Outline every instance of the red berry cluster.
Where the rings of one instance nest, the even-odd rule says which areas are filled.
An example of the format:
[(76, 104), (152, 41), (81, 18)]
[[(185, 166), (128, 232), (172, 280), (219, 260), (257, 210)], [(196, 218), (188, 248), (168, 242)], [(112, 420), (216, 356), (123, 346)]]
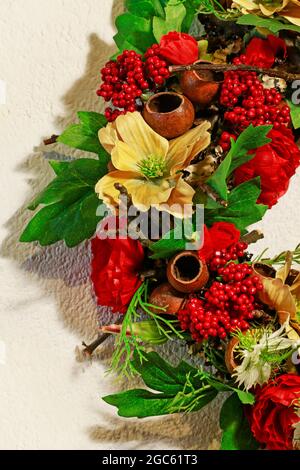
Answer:
[(244, 255), (244, 244), (240, 243), (223, 252), (216, 252), (210, 264), (210, 268), (217, 271), (220, 281), (213, 282), (209, 289), (204, 293), (204, 299), (194, 298), (188, 301), (184, 309), (178, 311), (178, 317), (182, 329), (190, 331), (193, 339), (198, 342), (209, 339), (218, 337), (224, 340), (228, 334), (238, 328), (243, 331), (249, 329), (249, 323), (247, 322), (253, 318), (253, 312), (255, 308), (255, 294), (263, 288), (259, 277), (255, 276), (252, 268), (246, 263), (237, 264), (234, 262), (227, 263), (231, 259), (236, 259)]
[(209, 271), (217, 271), (221, 268), (225, 266), (229, 261), (234, 261), (244, 257), (246, 251), (248, 247), (247, 243), (241, 242), (237, 242), (239, 243), (234, 244), (228, 248), (219, 251), (215, 251), (213, 256), (209, 262)]
[(171, 75), (167, 67), (167, 62), (160, 58), (159, 54), (160, 46), (156, 44), (149, 48), (145, 54), (146, 61), (145, 62), (145, 68), (146, 76), (154, 82), (158, 86), (164, 85), (165, 81)]
[[(281, 94), (275, 88), (265, 89), (260, 81), (256, 72), (238, 71), (231, 71), (226, 73), (221, 93), (220, 103), (231, 110), (225, 112), (224, 119), (237, 129), (241, 130), (248, 126), (252, 123), (255, 126), (269, 124), (273, 124), (274, 128), (278, 130), (281, 126), (290, 123), (290, 108), (287, 106), (280, 106), (283, 98)], [(246, 57), (242, 55), (233, 61), (234, 65), (239, 65), (245, 63)]]
[(233, 134), (226, 131), (223, 131), (220, 137), (219, 144), (222, 148), (225, 151), (229, 150), (231, 146), (231, 138), (235, 140), (237, 139), (237, 136)]
[(159, 51), (159, 45), (153, 45), (145, 54), (146, 60), (144, 63), (141, 55), (132, 50), (125, 50), (122, 54), (118, 56), (116, 61), (110, 60), (101, 71), (103, 83), (97, 92), (97, 95), (102, 97), (107, 102), (112, 102), (113, 107), (107, 107), (105, 111), (105, 115), (108, 121), (112, 122), (120, 115), (129, 112), (133, 112), (138, 109), (138, 105), (137, 100), (145, 90), (161, 86), (165, 83), (165, 79), (169, 77), (169, 73), (166, 62), (161, 60), (158, 55)]

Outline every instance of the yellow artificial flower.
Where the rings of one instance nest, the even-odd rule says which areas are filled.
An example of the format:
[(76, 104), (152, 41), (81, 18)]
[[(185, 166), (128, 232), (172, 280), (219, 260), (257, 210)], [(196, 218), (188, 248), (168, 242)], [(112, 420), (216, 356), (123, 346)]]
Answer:
[(254, 13), (269, 17), (275, 14), (277, 14), (281, 16), (295, 25), (300, 26), (300, 0), (234, 0), (234, 5), (241, 7), (241, 11), (246, 14), (249, 13)]
[(144, 211), (149, 210), (151, 206), (156, 206), (159, 210), (164, 205), (171, 206), (175, 203), (179, 208), (168, 211), (179, 217), (183, 215), (183, 206), (187, 204), (191, 205), (195, 191), (183, 178), (181, 171), (189, 165), (193, 158), (210, 144), (211, 138), (209, 131), (210, 123), (206, 121), (177, 138), (169, 141), (158, 134), (146, 123), (139, 112), (135, 112), (119, 116), (114, 123), (109, 124), (99, 131), (99, 139), (104, 148), (111, 154), (111, 160), (114, 170), (100, 179), (95, 188), (96, 192), (105, 203), (111, 206), (118, 206), (120, 192), (115, 187), (116, 182), (125, 187), (132, 199), (133, 205), (139, 210)]

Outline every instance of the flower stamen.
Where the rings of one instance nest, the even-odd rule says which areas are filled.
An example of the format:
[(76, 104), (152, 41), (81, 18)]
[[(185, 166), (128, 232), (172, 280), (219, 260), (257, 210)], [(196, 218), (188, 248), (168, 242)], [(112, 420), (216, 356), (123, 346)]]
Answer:
[(153, 179), (163, 177), (166, 170), (166, 164), (164, 158), (165, 157), (154, 155), (149, 155), (149, 156), (141, 161), (138, 166), (139, 166), (141, 173), (148, 179)]

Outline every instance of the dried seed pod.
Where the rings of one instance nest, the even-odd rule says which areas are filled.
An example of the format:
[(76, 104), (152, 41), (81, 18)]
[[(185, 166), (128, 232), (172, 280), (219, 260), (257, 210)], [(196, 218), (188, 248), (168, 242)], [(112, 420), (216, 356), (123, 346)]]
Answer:
[(193, 251), (184, 251), (174, 256), (169, 262), (167, 269), (167, 277), (170, 284), (178, 291), (184, 293), (190, 293), (200, 291), (209, 279), (209, 272), (206, 263), (199, 259), (197, 252)]
[(164, 283), (157, 287), (151, 294), (149, 299), (149, 303), (158, 307), (161, 307), (166, 309), (163, 313), (158, 310), (153, 309), (153, 313), (175, 314), (181, 309), (183, 308), (186, 301), (185, 295), (182, 295), (177, 291), (168, 283)]

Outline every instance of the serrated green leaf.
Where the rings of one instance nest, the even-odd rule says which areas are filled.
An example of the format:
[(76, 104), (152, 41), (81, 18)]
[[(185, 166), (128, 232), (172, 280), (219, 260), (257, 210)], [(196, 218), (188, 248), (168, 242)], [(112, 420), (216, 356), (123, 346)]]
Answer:
[(181, 391), (186, 381), (187, 374), (191, 373), (195, 375), (198, 370), (183, 361), (176, 367), (170, 364), (163, 359), (155, 352), (151, 352), (146, 355), (147, 360), (142, 362), (139, 359), (138, 355), (135, 355), (133, 361), (134, 368), (140, 373), (145, 384), (151, 389), (168, 394), (176, 394)]
[(153, 33), (155, 38), (158, 43), (160, 42), (162, 36), (169, 33), (174, 31), (178, 32), (182, 32), (182, 23), (186, 16), (186, 9), (183, 3), (183, 0), (169, 0), (166, 5), (165, 10), (165, 18), (155, 16), (153, 19)]
[[(120, 51), (122, 51), (127, 48), (136, 50), (140, 53), (143, 53), (156, 42), (152, 30), (152, 23), (151, 19), (148, 19), (137, 16), (130, 13), (125, 13), (117, 17), (116, 21), (116, 25), (118, 32), (114, 37), (115, 42), (117, 45)], [(126, 43), (126, 47), (124, 47), (124, 43)]]
[(29, 208), (34, 211), (40, 204), (45, 206), (34, 216), (25, 229), (20, 238), (20, 242), (28, 242), (39, 241), (42, 246), (51, 245), (63, 239), (68, 247), (74, 247), (86, 239), (89, 239), (95, 232), (97, 225), (101, 219), (96, 213), (98, 207), (101, 202), (95, 193), (94, 188), (97, 182), (106, 172), (106, 166), (97, 160), (91, 159), (81, 159), (68, 163), (63, 162), (62, 166), (58, 172), (58, 165), (55, 165), (58, 175), (34, 201)]
[(107, 120), (103, 115), (93, 112), (84, 112), (82, 111), (77, 113), (80, 120), (80, 124), (71, 124), (58, 138), (58, 142), (62, 143), (70, 147), (97, 154), (101, 160), (108, 162), (109, 160), (109, 155), (101, 145), (98, 137), (98, 133), (100, 129), (107, 125)]
[[(231, 138), (231, 148), (227, 155), (223, 161), (212, 176), (207, 180), (206, 184), (223, 200), (228, 201), (228, 193), (227, 180), (234, 171), (238, 167), (254, 158), (255, 154), (249, 154), (249, 151), (256, 149), (272, 141), (266, 136), (272, 128), (272, 126), (259, 126), (255, 127), (251, 124), (240, 134), (236, 141)], [(220, 208), (220, 204), (212, 199), (208, 198), (206, 205), (206, 209), (216, 209)]]
[(247, 153), (252, 150), (257, 149), (271, 142), (271, 139), (267, 137), (268, 134), (272, 128), (272, 125), (266, 126), (268, 125), (258, 126), (255, 127), (251, 124), (241, 133), (235, 142), (232, 139), (232, 145), (228, 155), (231, 156), (231, 167), (230, 165), (228, 176), (230, 176), (233, 172), (236, 169), (240, 166), (255, 157), (255, 153), (250, 155)]
[(107, 403), (118, 408), (118, 415), (122, 417), (131, 417), (142, 418), (154, 416), (159, 416), (169, 414), (168, 410), (173, 400), (173, 396), (166, 396), (165, 394), (153, 393), (144, 389), (135, 389), (120, 393), (103, 397), (103, 400)]
[(259, 444), (255, 440), (251, 432), (248, 421), (245, 415), (243, 407), (236, 393), (234, 393), (224, 402), (220, 416), (220, 426), (223, 431), (221, 447), (221, 450), (255, 450), (259, 448)]
[(292, 122), (294, 129), (299, 129), (300, 127), (300, 104), (297, 105), (292, 102), (291, 100), (287, 100), (287, 102), (290, 108)]
[(133, 360), (133, 364), (135, 368), (141, 375), (146, 385), (153, 390), (157, 390), (160, 393), (154, 393), (150, 391), (138, 389), (104, 397), (103, 400), (107, 403), (117, 407), (119, 415), (125, 417), (134, 417), (143, 418), (151, 416), (156, 416), (181, 412), (183, 407), (188, 407), (194, 403), (193, 411), (197, 411), (215, 398), (218, 392), (212, 387), (208, 386), (202, 387), (208, 383), (203, 383), (196, 369), (183, 361), (176, 367), (171, 365), (154, 352), (144, 354), (144, 358), (142, 362), (136, 354)]
[(246, 14), (238, 18), (237, 24), (253, 26), (267, 29), (276, 34), (277, 33), (282, 30), (286, 30), (295, 31), (300, 33), (300, 27), (289, 23), (283, 23), (277, 19), (269, 18), (263, 18), (253, 14)]
[(143, 17), (149, 19), (149, 17), (158, 16), (164, 17), (164, 11), (160, 0), (126, 0), (125, 5), (127, 9), (130, 13), (139, 17)]
[(231, 191), (228, 198), (228, 208), (223, 207), (217, 210), (205, 210), (205, 222), (209, 227), (215, 222), (226, 221), (234, 224), (239, 230), (244, 231), (248, 226), (260, 221), (268, 208), (268, 207), (262, 204), (257, 204), (257, 200), (259, 197), (261, 191), (260, 186), (260, 178), (257, 177), (238, 186)]

